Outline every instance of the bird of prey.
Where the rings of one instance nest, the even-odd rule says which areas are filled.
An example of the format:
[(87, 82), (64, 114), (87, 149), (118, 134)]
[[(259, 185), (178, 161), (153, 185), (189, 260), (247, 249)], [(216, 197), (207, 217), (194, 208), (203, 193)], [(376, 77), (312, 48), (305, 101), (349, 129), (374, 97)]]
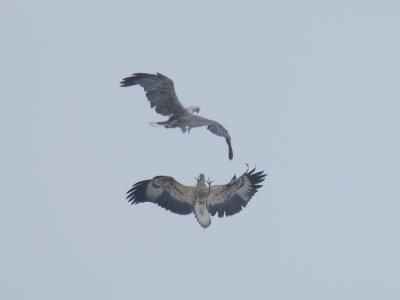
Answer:
[(127, 200), (133, 204), (148, 202), (152, 202), (174, 213), (184, 215), (194, 213), (197, 220), (204, 229), (211, 225), (211, 217), (218, 213), (218, 217), (229, 216), (236, 214), (246, 205), (261, 186), (260, 183), (264, 180), (266, 175), (263, 171), (255, 172), (255, 168), (250, 171), (248, 170), (237, 179), (235, 175), (228, 184), (222, 185), (211, 185), (213, 181), (206, 180), (203, 174), (198, 175), (196, 186), (187, 186), (180, 183), (172, 177), (166, 176), (157, 176), (151, 179), (138, 182), (127, 192)]
[(231, 144), (231, 138), (228, 132), (220, 123), (194, 114), (194, 112), (199, 113), (200, 107), (196, 106), (192, 106), (185, 108), (178, 99), (174, 87), (173, 81), (167, 77), (159, 73), (155, 74), (136, 73), (131, 76), (123, 79), (121, 82), (121, 87), (126, 87), (135, 85), (139, 85), (144, 88), (147, 98), (149, 101), (152, 108), (155, 107), (156, 112), (164, 116), (169, 116), (168, 120), (161, 122), (151, 122), (151, 126), (163, 126), (166, 128), (180, 128), (184, 134), (187, 130), (189, 133), (191, 128), (206, 126), (208, 130), (217, 135), (225, 138), (229, 149), (229, 159), (233, 159), (233, 152)]

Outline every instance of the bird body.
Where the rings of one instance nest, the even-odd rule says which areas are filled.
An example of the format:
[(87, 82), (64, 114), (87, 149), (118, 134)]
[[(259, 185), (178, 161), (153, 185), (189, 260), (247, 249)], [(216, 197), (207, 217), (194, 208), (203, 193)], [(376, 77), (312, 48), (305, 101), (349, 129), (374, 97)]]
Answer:
[(199, 106), (192, 106), (185, 108), (180, 102), (176, 94), (173, 81), (167, 77), (159, 73), (155, 74), (140, 73), (136, 73), (131, 76), (123, 79), (121, 82), (121, 87), (126, 87), (135, 85), (139, 85), (145, 89), (147, 99), (150, 101), (151, 108), (155, 108), (156, 112), (164, 116), (169, 116), (169, 120), (158, 122), (151, 122), (151, 126), (162, 126), (166, 128), (180, 128), (183, 133), (197, 127), (206, 126), (208, 130), (217, 135), (225, 138), (229, 151), (229, 159), (233, 159), (233, 152), (231, 144), (231, 138), (228, 132), (220, 123), (194, 114), (195, 112), (199, 114), (200, 108)]
[(255, 172), (255, 167), (252, 171), (247, 171), (239, 177), (234, 176), (229, 183), (222, 185), (213, 185), (210, 180), (206, 181), (203, 173), (198, 176), (196, 186), (187, 186), (180, 183), (170, 176), (157, 176), (151, 179), (138, 182), (127, 192), (127, 199), (131, 204), (135, 204), (147, 202), (152, 202), (174, 213), (185, 215), (193, 212), (198, 222), (204, 229), (211, 225), (211, 217), (218, 213), (218, 217), (229, 216), (238, 213), (250, 200), (261, 186), (260, 183), (264, 180), (266, 175), (263, 171)]

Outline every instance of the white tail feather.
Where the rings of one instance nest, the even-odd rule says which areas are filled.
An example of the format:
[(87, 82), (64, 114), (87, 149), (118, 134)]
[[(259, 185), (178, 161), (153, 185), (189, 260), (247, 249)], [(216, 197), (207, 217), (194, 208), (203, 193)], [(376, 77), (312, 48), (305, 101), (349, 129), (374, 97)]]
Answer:
[(152, 127), (156, 127), (163, 126), (161, 125), (156, 122), (149, 122), (149, 123)]
[(205, 203), (202, 203), (196, 202), (194, 206), (194, 213), (198, 222), (203, 228), (207, 228), (211, 223), (211, 218), (210, 214), (207, 209)]

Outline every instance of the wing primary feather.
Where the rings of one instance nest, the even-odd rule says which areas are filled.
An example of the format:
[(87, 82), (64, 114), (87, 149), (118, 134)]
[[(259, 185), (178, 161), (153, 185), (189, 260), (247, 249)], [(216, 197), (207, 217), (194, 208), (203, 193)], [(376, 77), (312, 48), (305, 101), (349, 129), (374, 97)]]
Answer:
[(229, 159), (232, 160), (233, 158), (233, 151), (230, 138), (226, 138), (226, 141), (228, 145), (229, 151)]
[(127, 192), (127, 196), (128, 202), (131, 202), (131, 204), (135, 204), (148, 201), (146, 192), (147, 188), (147, 185), (152, 181), (150, 180), (145, 180), (137, 183), (133, 185), (133, 187)]
[(218, 136), (224, 137), (228, 146), (229, 152), (228, 156), (231, 161), (233, 158), (233, 151), (231, 143), (231, 138), (228, 131), (220, 124), (218, 122), (204, 118), (202, 118), (202, 121), (208, 123), (207, 129), (213, 133)]

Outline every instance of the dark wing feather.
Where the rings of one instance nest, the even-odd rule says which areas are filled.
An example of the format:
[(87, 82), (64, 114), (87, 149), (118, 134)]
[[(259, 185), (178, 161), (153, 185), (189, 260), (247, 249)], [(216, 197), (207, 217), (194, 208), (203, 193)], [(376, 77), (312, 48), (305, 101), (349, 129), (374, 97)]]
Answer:
[(229, 152), (229, 159), (232, 160), (233, 158), (233, 151), (231, 143), (231, 138), (228, 132), (222, 125), (215, 121), (211, 121), (213, 122), (211, 124), (207, 126), (207, 129), (213, 133), (219, 136), (224, 137), (228, 146)]
[(185, 186), (176, 181), (174, 178), (166, 176), (157, 176), (150, 180), (141, 181), (133, 185), (131, 189), (127, 193), (127, 200), (133, 204), (148, 202), (152, 202), (174, 213), (184, 215), (189, 214), (193, 211), (194, 199), (194, 187)]
[(229, 159), (232, 160), (233, 158), (233, 151), (231, 143), (231, 138), (227, 129), (224, 128), (221, 124), (217, 122), (200, 116), (192, 115), (191, 116), (190, 123), (189, 127), (196, 127), (207, 126), (207, 129), (214, 134), (225, 138), (227, 144), (229, 149)]
[(213, 217), (218, 211), (218, 217), (228, 216), (236, 214), (244, 207), (245, 207), (250, 200), (261, 186), (260, 183), (264, 180), (266, 175), (263, 171), (255, 172), (255, 168), (250, 171), (246, 171), (243, 175), (236, 179), (235, 177), (226, 185), (211, 186), (211, 191), (207, 201), (207, 205), (208, 209)]
[(144, 88), (147, 98), (150, 102), (152, 108), (155, 107), (156, 112), (164, 116), (177, 115), (184, 113), (184, 108), (178, 99), (174, 88), (174, 84), (172, 80), (165, 76), (159, 73), (155, 74), (136, 73), (131, 76), (123, 79), (121, 82), (121, 87), (126, 87), (135, 85), (139, 85)]

